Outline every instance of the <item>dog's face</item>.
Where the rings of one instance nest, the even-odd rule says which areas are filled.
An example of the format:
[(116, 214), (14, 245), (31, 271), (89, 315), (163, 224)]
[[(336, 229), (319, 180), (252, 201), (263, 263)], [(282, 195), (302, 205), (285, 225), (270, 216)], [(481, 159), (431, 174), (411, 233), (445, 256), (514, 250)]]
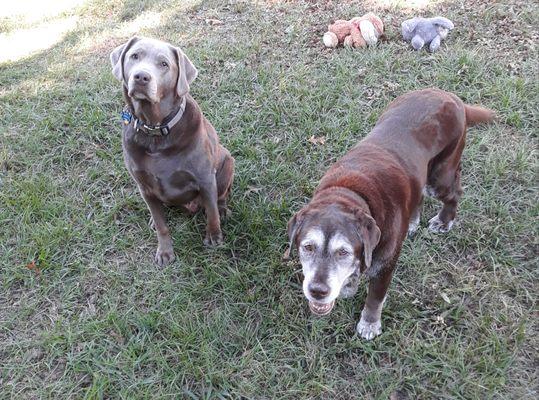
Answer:
[(146, 38), (134, 37), (126, 43), (119, 46), (111, 53), (110, 57), (113, 68), (113, 73), (118, 80), (122, 81), (127, 89), (128, 96), (132, 99), (158, 103), (165, 97), (173, 95), (184, 96), (189, 90), (189, 85), (196, 77), (197, 71), (189, 59), (180, 49), (162, 41)]
[(372, 217), (360, 211), (350, 211), (338, 206), (333, 205), (322, 209), (311, 210), (308, 206), (293, 217), (289, 223), (289, 233), (291, 246), (296, 243), (304, 276), (303, 287), (303, 292), (309, 303), (310, 310), (316, 315), (326, 315), (331, 311), (338, 296), (349, 297), (354, 294), (357, 289), (359, 275), (360, 271), (369, 267), (372, 259), (372, 252), (379, 240), (380, 231)]

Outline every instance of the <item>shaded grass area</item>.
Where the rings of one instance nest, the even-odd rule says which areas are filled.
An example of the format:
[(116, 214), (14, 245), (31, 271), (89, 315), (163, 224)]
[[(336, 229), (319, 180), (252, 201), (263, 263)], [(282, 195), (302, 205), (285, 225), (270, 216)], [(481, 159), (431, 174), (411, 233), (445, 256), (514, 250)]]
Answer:
[[(216, 398), (386, 398), (395, 393), (413, 398), (526, 398), (536, 396), (537, 338), (537, 157), (538, 95), (537, 66), (538, 12), (528, 2), (438, 2), (423, 11), (408, 9), (400, 2), (306, 2), (137, 1), (97, 0), (62, 14), (79, 15), (78, 26), (51, 49), (0, 66), (0, 283), (0, 395), (7, 398), (150, 398), (159, 397)], [(453, 91), (468, 103), (480, 103), (498, 111), (498, 124), (470, 129), (463, 161), (464, 193), (455, 230), (446, 236), (432, 235), (424, 227), (439, 205), (427, 202), (418, 235), (406, 242), (383, 314), (384, 333), (372, 342), (363, 341), (353, 334), (365, 294), (364, 287), (353, 300), (341, 301), (328, 319), (311, 318), (302, 296), (298, 262), (282, 263), (280, 257), (286, 244), (286, 220), (308, 199), (327, 167), (369, 131), (387, 104), (401, 93), (430, 85)], [(224, 223), (225, 246), (213, 251), (202, 246), (204, 225), (202, 216), (187, 217), (172, 209), (168, 212), (178, 261), (162, 270), (151, 262), (157, 241), (147, 225), (149, 215), (122, 163), (119, 115), (122, 105), (119, 86), (110, 73), (108, 53), (135, 32), (180, 44), (199, 69), (192, 93), (236, 159), (236, 178), (231, 202), (232, 216)], [(367, 51), (323, 50), (320, 39), (330, 20), (359, 14), (374, 9), (386, 21), (389, 41)], [(415, 14), (449, 16), (457, 27), (437, 54), (415, 53), (398, 38), (400, 21)], [(312, 136), (326, 138), (323, 146), (308, 142)], [(17, 21), (6, 19), (1, 24), (16, 30)], [(208, 25), (206, 18), (219, 18), (224, 25)]]

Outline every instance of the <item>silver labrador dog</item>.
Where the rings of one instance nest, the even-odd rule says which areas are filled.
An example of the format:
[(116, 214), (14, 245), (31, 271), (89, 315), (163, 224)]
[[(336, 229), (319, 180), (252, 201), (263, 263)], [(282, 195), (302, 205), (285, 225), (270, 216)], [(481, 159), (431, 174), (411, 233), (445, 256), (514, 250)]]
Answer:
[(197, 76), (197, 70), (186, 55), (179, 48), (158, 40), (138, 37), (134, 37), (113, 50), (110, 56), (113, 74), (122, 84), (126, 107), (122, 115), (124, 122), (122, 145), (125, 163), (151, 213), (151, 223), (157, 232), (158, 246), (155, 260), (161, 266), (174, 260), (172, 241), (165, 217), (163, 205), (180, 206), (193, 214), (201, 205), (204, 209), (207, 219), (206, 236), (204, 241), (205, 245), (218, 245), (223, 241), (219, 218), (227, 213), (227, 200), (234, 176), (234, 160), (227, 149), (222, 146), (214, 128), (203, 115), (198, 105), (189, 93), (190, 85)]

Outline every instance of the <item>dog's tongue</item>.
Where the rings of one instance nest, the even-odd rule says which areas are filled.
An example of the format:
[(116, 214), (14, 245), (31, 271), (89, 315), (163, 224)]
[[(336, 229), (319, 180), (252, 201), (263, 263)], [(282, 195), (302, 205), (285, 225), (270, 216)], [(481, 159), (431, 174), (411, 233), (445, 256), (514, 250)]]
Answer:
[(309, 301), (309, 307), (311, 311), (313, 314), (321, 316), (329, 314), (334, 306), (335, 302), (335, 300), (328, 304), (311, 301)]

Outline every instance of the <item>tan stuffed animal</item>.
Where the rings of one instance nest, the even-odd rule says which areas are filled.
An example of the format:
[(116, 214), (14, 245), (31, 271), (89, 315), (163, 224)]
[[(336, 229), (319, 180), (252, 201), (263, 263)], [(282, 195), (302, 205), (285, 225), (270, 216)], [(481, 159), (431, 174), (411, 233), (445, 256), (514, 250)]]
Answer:
[(348, 21), (342, 20), (338, 20), (328, 26), (328, 31), (324, 34), (323, 39), (324, 45), (330, 48), (334, 48), (341, 44), (347, 47), (363, 47), (375, 45), (380, 37), (383, 35), (384, 27), (382, 20), (374, 14), (370, 12), (361, 17), (355, 17)]

